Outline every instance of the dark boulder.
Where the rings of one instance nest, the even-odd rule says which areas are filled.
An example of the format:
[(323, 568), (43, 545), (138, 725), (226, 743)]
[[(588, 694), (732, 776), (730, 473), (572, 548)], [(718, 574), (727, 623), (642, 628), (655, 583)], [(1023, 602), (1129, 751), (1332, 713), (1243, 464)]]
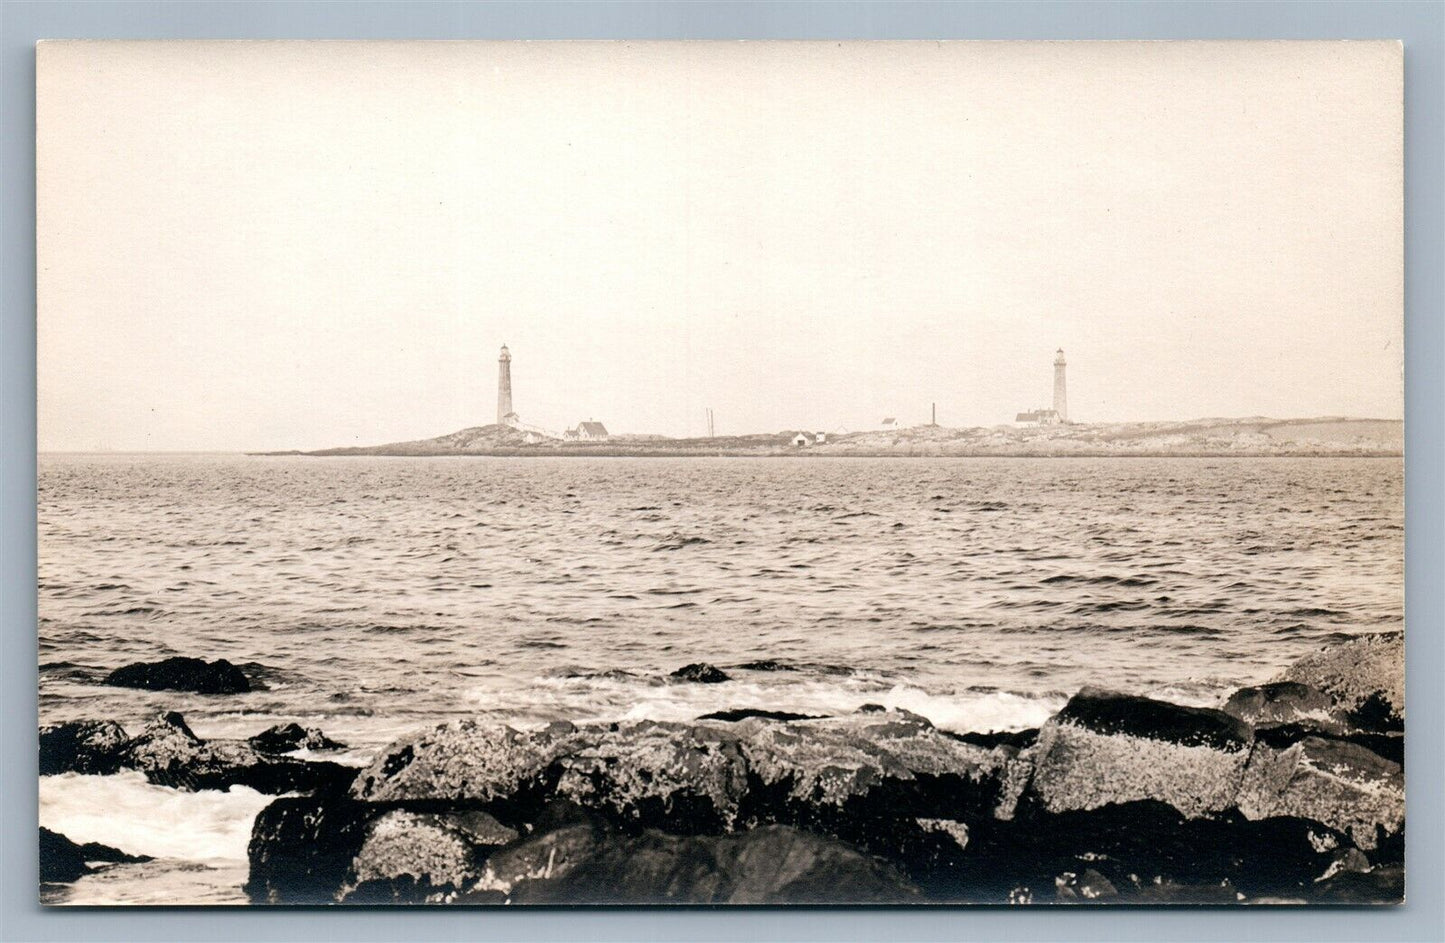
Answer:
[(810, 715), (756, 708), (740, 708), (713, 712), (699, 716), (697, 720), (717, 720), (731, 722), (753, 717), (786, 722), (788, 721), (818, 719), (820, 715)]
[(1285, 749), (1310, 737), (1353, 743), (1404, 767), (1404, 738), (1402, 733), (1366, 733), (1360, 732), (1334, 733), (1326, 732), (1309, 723), (1296, 723), (1255, 728), (1256, 744), (1264, 744), (1279, 750)]
[(671, 673), (670, 677), (678, 680), (699, 683), (721, 683), (731, 680), (729, 676), (714, 666), (704, 663), (693, 663), (685, 666)]
[(286, 753), (302, 749), (313, 750), (335, 750), (344, 749), (345, 745), (329, 739), (317, 728), (304, 728), (294, 722), (285, 724), (274, 726), (249, 738), (247, 742), (257, 750), (268, 753)]
[[(1090, 900), (1076, 880), (1059, 879), (1071, 873), (1077, 879), (1091, 870), (1112, 885), (1122, 902), (1164, 902), (1187, 898), (1204, 888), (1207, 900), (1218, 900), (1220, 885), (1229, 884), (1228, 902), (1238, 902), (1235, 895), (1304, 894), (1348, 842), (1339, 832), (1305, 820), (1282, 817), (1253, 822), (1233, 811), (1206, 818), (1189, 818), (1165, 803), (1146, 800), (1056, 813), (1032, 803), (1022, 802), (1013, 821), (980, 821), (971, 827), (968, 854), (954, 869), (952, 886), (936, 886), (933, 898), (1003, 904), (1017, 887), (1027, 887), (1034, 896)], [(1089, 885), (1102, 894), (1104, 885), (1096, 881)]]
[(1142, 697), (1112, 692), (1097, 688), (1086, 687), (1069, 700), (1054, 720), (1105, 735), (1117, 735), (1187, 746), (1201, 746), (1232, 752), (1247, 748), (1252, 738), (1249, 725), (1223, 712), (1204, 708), (1187, 707)]
[(359, 903), (422, 903), (448, 900), (465, 884), (474, 883), (489, 852), (518, 839), (519, 833), (482, 810), (442, 803), (370, 803), (332, 796), (279, 798), (257, 815), (248, 847), (249, 873), (245, 891), (253, 902), (278, 904)]
[(64, 836), (43, 827), (39, 828), (39, 880), (46, 883), (59, 882), (71, 882), (91, 871), (78, 845)]
[(1237, 690), (1221, 708), (1224, 712), (1255, 727), (1291, 724), (1308, 723), (1322, 730), (1343, 730), (1343, 718), (1339, 715), (1332, 698), (1324, 692), (1299, 682), (1283, 681)]
[(559, 892), (559, 882), (574, 870), (591, 860), (607, 842), (620, 840), (617, 831), (594, 817), (579, 816), (550, 828), (538, 828), (533, 837), (490, 855), (478, 880), (472, 883), (457, 899), (459, 903), (545, 903)]
[(385, 811), (385, 807), (334, 797), (300, 797), (278, 799), (257, 814), (248, 847), (249, 875), (244, 890), (254, 903), (322, 904), (334, 903), (353, 877), (352, 865), (365, 840), (369, 823)]
[(371, 802), (479, 802), (507, 820), (532, 822), (547, 804), (562, 801), (587, 809), (628, 834), (654, 829), (675, 834), (718, 835), (781, 823), (842, 841), (898, 864), (911, 877), (945, 872), (964, 853), (970, 821), (1010, 815), (1028, 777), (1030, 761), (1012, 746), (980, 747), (939, 731), (924, 719), (898, 710), (785, 722), (757, 717), (731, 722), (558, 725), (531, 733), (464, 722), (444, 726), (387, 747), (357, 778), (351, 796)]
[(1028, 775), (1029, 761), (1011, 747), (986, 748), (963, 742), (934, 728), (926, 719), (901, 711), (884, 711), (784, 724), (752, 720), (737, 724), (736, 731), (750, 777), (736, 818), (739, 829), (779, 823), (842, 841), (896, 864), (928, 893), (951, 883), (960, 860), (968, 855), (969, 831), (976, 822), (1010, 817)]
[(677, 836), (651, 830), (632, 837), (578, 825), (542, 836), (495, 856), (477, 890), (502, 895), (505, 901), (536, 904), (667, 903), (681, 904), (900, 903), (918, 902), (918, 892), (896, 870), (839, 842), (783, 826), (770, 826), (727, 836)]
[(1259, 819), (1276, 816), (1291, 816), (1312, 820), (1349, 835), (1354, 845), (1367, 851), (1375, 849), (1382, 838), (1400, 833), (1404, 826), (1404, 776), (1401, 766), (1353, 742), (1310, 737), (1281, 750), (1263, 744), (1255, 747), (1238, 791), (1238, 809), (1249, 818)]
[(1106, 805), (1158, 799), (1191, 817), (1215, 813), (1233, 807), (1253, 739), (1253, 731), (1242, 721), (1220, 711), (1183, 706), (1086, 687), (1040, 729), (1028, 795), (1050, 811), (1087, 810)]
[(71, 882), (93, 871), (92, 862), (127, 863), (151, 861), (150, 857), (130, 855), (111, 847), (97, 843), (76, 844), (63, 835), (42, 827), (39, 830), (39, 880), (43, 883)]
[(487, 803), (504, 801), (533, 806), (528, 811), (540, 813), (557, 781), (551, 770), (553, 761), (583, 739), (579, 729), (570, 723), (553, 724), (539, 731), (520, 731), (500, 725), (484, 725), (465, 719), (406, 737), (385, 748), (358, 776), (351, 790), (353, 798), (374, 802), (417, 800), (464, 800)]
[(402, 740), (383, 751), (357, 778), (352, 797), (375, 802), (433, 800), (498, 803), (523, 821), (551, 800), (567, 800), (597, 812), (628, 830), (651, 828), (683, 834), (713, 834), (771, 824), (789, 824), (835, 836), (874, 851), (869, 843), (897, 844), (900, 834), (927, 835), (927, 842), (952, 843), (944, 830), (918, 824), (917, 819), (948, 821), (1009, 813), (1028, 773), (1015, 748), (981, 748), (940, 732), (915, 714), (894, 711), (785, 722), (757, 717), (731, 722), (558, 725), (533, 733), (461, 722)]
[(67, 772), (103, 775), (116, 773), (121, 767), (121, 750), (129, 738), (125, 730), (119, 725), (111, 721), (80, 720), (42, 727), (39, 732), (39, 775), (52, 775)]
[(222, 740), (202, 741), (188, 727), (179, 713), (169, 711), (147, 726), (121, 750), (121, 766), (141, 771), (152, 783), (186, 790), (227, 789), (234, 785), (242, 785), (269, 794), (296, 792), (341, 793), (348, 789), (358, 770), (330, 762), (309, 762), (261, 753), (245, 741)]
[(731, 827), (747, 784), (746, 765), (735, 739), (716, 726), (672, 724), (645, 721), (603, 729), (584, 728), (566, 751), (555, 756), (548, 769), (549, 799), (564, 799), (598, 812), (629, 829), (653, 828), (688, 834), (721, 832)]
[[(292, 800), (279, 801), (258, 818), (252, 844), (253, 899), (467, 903), (692, 902), (696, 903), (810, 901), (819, 884), (778, 872), (786, 860), (803, 862), (786, 874), (835, 874), (822, 902), (888, 900), (898, 887), (806, 843), (836, 846), (900, 876), (909, 899), (994, 903), (1016, 899), (1142, 903), (1312, 899), (1320, 882), (1337, 882), (1343, 896), (1360, 867), (1391, 865), (1403, 856), (1403, 811), (1398, 766), (1348, 740), (1307, 736), (1277, 747), (1228, 714), (1086, 689), (1036, 733), (959, 735), (937, 730), (924, 718), (895, 709), (786, 721), (756, 715), (733, 721), (555, 724), (533, 732), (461, 721), (403, 739), (379, 754), (352, 786), (351, 798), (313, 798), (285, 829), (274, 826)], [(737, 861), (743, 847), (755, 847), (772, 871)]]
[(1066, 872), (1056, 877), (1054, 883), (1058, 900), (1071, 903), (1110, 902), (1119, 897), (1119, 892), (1108, 878), (1092, 868), (1085, 868), (1082, 873)]
[(1403, 729), (1405, 709), (1404, 692), (1404, 640), (1401, 631), (1362, 635), (1343, 643), (1330, 646), (1301, 660), (1281, 674), (1277, 680), (1296, 682), (1311, 686), (1327, 694), (1355, 727), (1366, 732), (1389, 732)]
[(993, 731), (985, 733), (970, 732), (966, 733), (954, 733), (945, 731), (944, 734), (962, 742), (990, 749), (1001, 746), (1005, 746), (1020, 750), (1033, 746), (1037, 742), (1039, 731), (1036, 727), (1019, 731)]
[(795, 671), (799, 670), (796, 666), (770, 659), (765, 659), (745, 663), (735, 666), (741, 670), (749, 670), (766, 672)]
[(1327, 878), (1322, 879), (1309, 891), (1308, 902), (1318, 904), (1402, 904), (1405, 899), (1404, 869), (1402, 865), (1374, 866), (1367, 870), (1345, 869)]
[(154, 690), (178, 690), (204, 694), (229, 694), (250, 692), (252, 687), (246, 675), (236, 666), (224, 659), (208, 663), (201, 659), (179, 656), (152, 663), (135, 663), (113, 670), (102, 682), (107, 685)]
[(339, 891), (338, 900), (349, 903), (366, 902), (379, 896), (394, 902), (442, 902), (476, 879), (489, 850), (512, 842), (520, 835), (481, 810), (421, 812), (393, 809), (369, 821), (362, 842), (350, 864), (345, 886)]
[(523, 732), (504, 727), (487, 727), (461, 721), (391, 745), (359, 775), (352, 796), (370, 801), (461, 800), (499, 805), (521, 820), (536, 814), (551, 801), (567, 800), (595, 810), (633, 828), (655, 827), (685, 832), (722, 830), (734, 814), (746, 777), (736, 743), (716, 726), (672, 724), (644, 721), (623, 725), (553, 725), (541, 731)]

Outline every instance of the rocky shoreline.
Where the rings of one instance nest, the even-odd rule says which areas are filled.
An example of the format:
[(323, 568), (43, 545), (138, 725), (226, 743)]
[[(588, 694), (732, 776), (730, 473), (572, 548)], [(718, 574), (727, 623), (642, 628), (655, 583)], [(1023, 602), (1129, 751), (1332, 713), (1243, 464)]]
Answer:
[[(416, 733), (385, 748), (364, 770), (285, 755), (289, 750), (336, 747), (319, 732), (290, 725), (241, 740), (201, 740), (172, 712), (132, 736), (110, 721), (81, 721), (44, 728), (40, 734), (41, 773), (140, 771), (153, 783), (193, 790), (243, 785), (278, 796), (253, 822), (246, 893), (257, 904), (504, 903), (844, 904), (849, 903), (1398, 903), (1404, 898), (1403, 636), (1363, 635), (1305, 658), (1270, 683), (1239, 690), (1216, 711), (1086, 687), (1036, 731), (961, 734), (940, 730), (918, 714), (870, 706), (840, 717), (801, 717), (762, 710), (720, 711), (691, 722), (555, 723), (534, 731), (463, 721)], [(718, 682), (713, 666), (691, 665), (679, 677)]]

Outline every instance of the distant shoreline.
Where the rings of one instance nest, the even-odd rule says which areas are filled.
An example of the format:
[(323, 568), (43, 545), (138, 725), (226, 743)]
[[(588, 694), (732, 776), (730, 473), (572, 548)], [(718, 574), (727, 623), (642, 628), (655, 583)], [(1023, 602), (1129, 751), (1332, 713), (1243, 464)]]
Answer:
[(619, 435), (592, 442), (537, 437), (536, 433), (501, 424), (472, 427), (434, 438), (370, 446), (250, 453), (263, 456), (302, 455), (317, 457), (379, 456), (606, 457), (655, 458), (721, 457), (811, 458), (979, 457), (988, 458), (1189, 457), (1193, 458), (1334, 457), (1404, 458), (1403, 421), (1330, 417), (1285, 420), (1251, 417), (1238, 419), (1204, 419), (1181, 422), (1085, 423), (954, 428), (932, 425), (853, 432), (818, 432), (805, 429), (746, 435), (673, 439), (660, 436)]
[[(1403, 451), (1220, 452), (1039, 452), (971, 453), (863, 452), (829, 453), (820, 451), (787, 453), (729, 451), (713, 452), (656, 450), (648, 451), (606, 450), (608, 451), (520, 450), (479, 452), (316, 452), (290, 451), (206, 454), (240, 454), (250, 457), (366, 458), (649, 458), (736, 458), (802, 460), (857, 459), (1041, 459), (1220, 458), (1245, 459), (1276, 458), (1359, 458), (1364, 459), (1403, 458)], [(198, 454), (194, 453), (129, 453), (134, 454)], [(67, 453), (72, 454), (107, 454), (103, 453)]]
[(536, 433), (503, 425), (474, 426), (439, 437), (375, 445), (306, 450), (298, 449), (218, 451), (64, 450), (39, 451), (37, 455), (217, 455), (330, 457), (683, 458), (1165, 458), (1404, 458), (1404, 421), (1331, 417), (1287, 420), (1251, 417), (1236, 419), (1206, 419), (1178, 422), (1083, 423), (1042, 426), (947, 427), (930, 425), (856, 432), (814, 432), (807, 429), (732, 436), (670, 438), (658, 435), (616, 435), (593, 441), (537, 437)]

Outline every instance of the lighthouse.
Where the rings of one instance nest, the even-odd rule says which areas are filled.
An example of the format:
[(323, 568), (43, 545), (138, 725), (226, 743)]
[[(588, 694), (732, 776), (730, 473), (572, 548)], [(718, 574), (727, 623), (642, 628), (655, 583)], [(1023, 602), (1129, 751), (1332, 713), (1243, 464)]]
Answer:
[(1066, 379), (1066, 362), (1063, 350), (1058, 348), (1054, 362), (1054, 380), (1053, 409), (1057, 416), (1057, 421), (1061, 423), (1068, 423)]
[(513, 409), (510, 366), (511, 356), (505, 343), (501, 349), (499, 358), (498, 379), (497, 424), (502, 425), (510, 425), (516, 421), (516, 415)]

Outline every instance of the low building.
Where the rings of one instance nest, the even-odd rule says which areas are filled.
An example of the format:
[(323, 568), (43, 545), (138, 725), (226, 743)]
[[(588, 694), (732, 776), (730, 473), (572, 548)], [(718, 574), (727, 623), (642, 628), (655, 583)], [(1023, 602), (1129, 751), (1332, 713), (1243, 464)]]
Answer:
[(885, 417), (880, 424), (880, 429), (886, 431), (897, 430), (899, 427), (899, 421), (894, 417)]
[(814, 444), (825, 444), (826, 440), (826, 433), (820, 431), (815, 434), (814, 439)]
[(1017, 413), (1015, 421), (1016, 425), (1040, 427), (1061, 424), (1063, 420), (1059, 413), (1052, 409), (1037, 409), (1032, 411)]
[(609, 433), (601, 422), (588, 421), (581, 422), (573, 429), (567, 430), (564, 438), (582, 440), (605, 440), (609, 438)]
[(795, 447), (804, 447), (810, 445), (811, 441), (807, 435), (801, 432), (795, 435), (791, 441)]

